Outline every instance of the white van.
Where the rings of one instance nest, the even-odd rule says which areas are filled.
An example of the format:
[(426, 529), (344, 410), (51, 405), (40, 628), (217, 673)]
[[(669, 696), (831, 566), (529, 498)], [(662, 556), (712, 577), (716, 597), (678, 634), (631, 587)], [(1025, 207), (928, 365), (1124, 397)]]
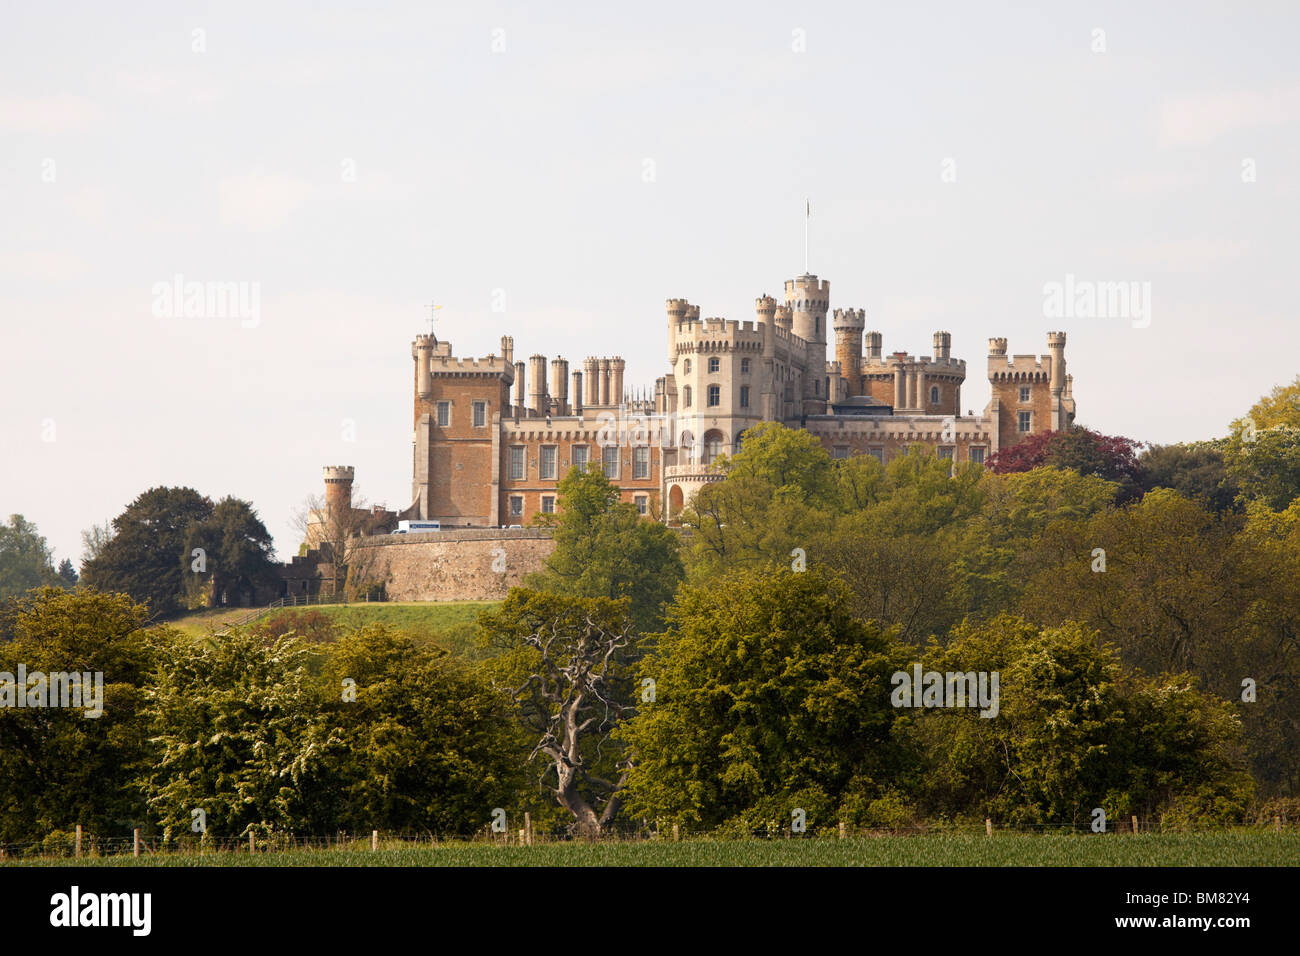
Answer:
[(440, 531), (440, 521), (399, 520), (397, 529), (391, 534), (404, 534), (413, 532)]

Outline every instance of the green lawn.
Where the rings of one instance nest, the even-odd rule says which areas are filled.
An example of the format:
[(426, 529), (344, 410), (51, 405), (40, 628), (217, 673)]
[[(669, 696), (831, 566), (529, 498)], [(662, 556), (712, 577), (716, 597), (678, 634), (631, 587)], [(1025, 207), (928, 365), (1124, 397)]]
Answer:
[[(160, 854), (135, 859), (128, 855), (84, 858), (79, 863), (91, 866), (669, 866), (1300, 866), (1300, 832), (1227, 831), (1214, 833), (1115, 835), (1033, 835), (1029, 834), (892, 836), (831, 839), (654, 842), (549, 843), (526, 847), (470, 843), (422, 844), (383, 843), (377, 852), (364, 843), (355, 849), (303, 849), (275, 852), (227, 852), (198, 855)], [(63, 857), (5, 861), (16, 865), (67, 865), (71, 860)]]
[[(313, 605), (277, 609), (269, 614), (318, 612), (332, 619), (346, 630), (372, 623), (384, 623), (398, 630), (406, 631), (418, 639), (439, 643), (458, 656), (476, 658), (483, 656), (483, 651), (475, 643), (472, 626), (483, 609), (493, 606), (495, 602), (460, 601), (456, 602), (385, 602)], [(194, 612), (167, 624), (194, 640), (205, 638), (222, 627), (237, 622), (251, 614), (254, 609), (243, 608)]]

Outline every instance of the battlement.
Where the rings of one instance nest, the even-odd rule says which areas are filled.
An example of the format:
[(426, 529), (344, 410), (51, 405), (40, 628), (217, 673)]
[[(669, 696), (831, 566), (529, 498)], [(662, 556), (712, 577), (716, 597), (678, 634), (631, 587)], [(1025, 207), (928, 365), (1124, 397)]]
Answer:
[(865, 329), (865, 309), (855, 309), (836, 309), (833, 313), (833, 328), (837, 331), (855, 331)]
[(477, 358), (467, 358), (457, 359), (448, 354), (433, 356), (430, 363), (431, 374), (471, 373), (494, 373), (503, 374), (507, 372), (513, 377), (513, 367), (501, 357), (493, 354)]
[(353, 482), (355, 475), (355, 466), (326, 466), (323, 468), (324, 480), (327, 482)]
[(1005, 356), (1007, 349), (1007, 339), (1003, 337), (999, 338), (989, 338), (989, 355), (991, 359), (994, 356)]
[(989, 355), (989, 382), (1029, 382), (1048, 381), (1052, 364), (1052, 356), (1036, 356), (1032, 354), (1017, 354), (1008, 359), (1002, 355)]

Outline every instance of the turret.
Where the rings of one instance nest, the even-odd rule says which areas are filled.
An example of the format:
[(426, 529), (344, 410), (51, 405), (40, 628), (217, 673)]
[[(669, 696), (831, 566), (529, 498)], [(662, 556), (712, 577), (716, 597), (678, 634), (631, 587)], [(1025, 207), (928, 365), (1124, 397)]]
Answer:
[(515, 374), (514, 387), (514, 405), (516, 409), (516, 418), (520, 411), (525, 408), (527, 403), (526, 394), (526, 386), (525, 363), (521, 360), (514, 363)]
[(860, 395), (861, 364), (863, 333), (865, 326), (865, 312), (861, 309), (836, 309), (833, 314), (833, 325), (836, 339), (835, 362), (840, 367), (839, 375), (848, 382), (848, 396)]
[(583, 373), (575, 370), (572, 374), (572, 391), (573, 401), (572, 414), (581, 416), (583, 408)]
[(810, 365), (818, 369), (825, 364), (827, 339), (826, 318), (829, 305), (829, 280), (820, 280), (814, 275), (805, 274), (785, 282), (785, 299), (793, 314), (793, 329), (796, 335), (810, 344)]
[(584, 406), (590, 407), (599, 405), (599, 361), (593, 357), (586, 357), (583, 362), (584, 370), (584, 381), (585, 391)]
[(423, 399), (429, 399), (432, 395), (431, 360), (434, 343), (433, 337), (429, 335), (417, 335), (412, 347), (412, 355), (416, 363), (416, 384), (418, 396)]
[(989, 358), (1000, 357), (1005, 357), (1007, 349), (1007, 338), (989, 338)]
[(540, 354), (533, 354), (529, 360), (531, 384), (529, 394), (529, 408), (539, 416), (547, 413), (546, 384), (546, 368), (547, 360), (545, 356)]
[(882, 334), (878, 331), (870, 331), (865, 333), (865, 340), (866, 356), (869, 361), (879, 363), (882, 358)]
[(608, 406), (610, 402), (611, 359), (602, 357), (599, 361), (599, 384), (598, 404), (602, 406)]
[(1063, 394), (1066, 383), (1066, 367), (1064, 353), (1066, 338), (1066, 332), (1049, 332), (1047, 336), (1049, 353), (1051, 360), (1050, 378), (1051, 428), (1055, 431), (1065, 427), (1069, 424), (1062, 402)]
[(568, 414), (568, 388), (569, 362), (561, 357), (557, 357), (551, 361), (552, 383), (552, 397), (558, 405), (557, 414), (562, 415)]
[(620, 357), (616, 357), (611, 360), (610, 367), (610, 404), (621, 405), (624, 397), (624, 386), (625, 360)]
[(775, 298), (765, 294), (756, 299), (756, 309), (757, 321), (765, 323), (770, 327), (775, 325), (775, 315), (777, 308), (777, 302)]
[(336, 517), (344, 519), (351, 515), (352, 491), (355, 471), (354, 466), (325, 466), (324, 471), (326, 513), (327, 517)]

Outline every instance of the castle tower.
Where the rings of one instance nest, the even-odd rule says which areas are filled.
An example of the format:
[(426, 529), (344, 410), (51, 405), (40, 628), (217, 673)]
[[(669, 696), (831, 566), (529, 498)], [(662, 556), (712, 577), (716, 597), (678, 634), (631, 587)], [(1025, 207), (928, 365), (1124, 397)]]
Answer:
[(526, 406), (527, 402), (525, 389), (526, 385), (525, 363), (521, 360), (514, 363), (515, 376), (514, 381), (514, 399), (513, 403), (516, 409), (516, 418)]
[(599, 404), (599, 364), (598, 359), (591, 357), (586, 357), (583, 362), (584, 370), (584, 383), (586, 391), (584, 401), (584, 406), (595, 406)]
[(786, 331), (793, 331), (793, 312), (788, 306), (780, 305), (776, 308), (775, 319), (777, 326)]
[(1051, 430), (1058, 430), (1066, 426), (1066, 416), (1062, 401), (1066, 380), (1066, 369), (1064, 353), (1066, 338), (1066, 332), (1049, 332), (1047, 336), (1048, 349), (1051, 360), (1049, 391), (1051, 407), (1050, 412)]
[(546, 379), (546, 368), (547, 360), (545, 356), (540, 354), (533, 354), (529, 360), (531, 384), (529, 394), (529, 407), (536, 415), (543, 415), (547, 413)]
[(354, 466), (325, 466), (324, 470), (326, 516), (331, 517), (337, 516), (344, 518), (350, 515), (352, 504), (352, 493), (355, 471)]
[(828, 392), (820, 387), (826, 378), (827, 352), (827, 335), (826, 322), (829, 305), (829, 280), (818, 280), (815, 275), (805, 274), (785, 282), (785, 298), (793, 316), (793, 332), (807, 343), (806, 371), (803, 377), (802, 414), (817, 414), (824, 411)]
[(512, 336), (501, 336), (501, 350), (504, 363), (507, 367), (513, 367), (513, 351), (514, 345)]
[(689, 304), (687, 300), (682, 298), (671, 298), (666, 300), (666, 305), (668, 332), (667, 342), (668, 348), (668, 359), (670, 367), (676, 362), (676, 343), (680, 323), (685, 321)]
[(582, 416), (583, 406), (583, 373), (575, 370), (572, 374), (572, 389), (573, 401), (572, 414), (578, 416)]
[(551, 361), (552, 383), (552, 396), (557, 404), (556, 415), (568, 415), (568, 388), (569, 362), (561, 357), (557, 357)]
[(861, 361), (865, 320), (865, 311), (861, 309), (836, 309), (833, 314), (833, 325), (836, 338), (835, 357), (840, 369), (840, 376), (847, 382), (847, 396), (856, 396), (862, 394), (861, 383)]
[(428, 335), (417, 335), (412, 347), (412, 355), (416, 362), (416, 390), (419, 397), (426, 399), (432, 394), (431, 361), (434, 344), (432, 336)]
[(775, 327), (775, 316), (777, 308), (777, 302), (775, 298), (765, 294), (756, 299), (756, 309), (757, 321), (765, 323), (770, 327)]

